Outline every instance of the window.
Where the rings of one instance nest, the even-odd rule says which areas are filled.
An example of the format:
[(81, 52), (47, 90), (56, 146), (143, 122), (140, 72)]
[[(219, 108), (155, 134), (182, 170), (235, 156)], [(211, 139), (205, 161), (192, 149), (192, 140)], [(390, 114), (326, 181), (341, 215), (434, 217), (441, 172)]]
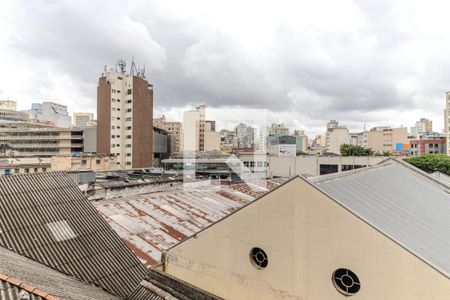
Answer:
[(111, 138), (115, 138), (115, 135), (112, 135)]
[(130, 166), (131, 164), (131, 162), (126, 162), (126, 165)]
[(117, 120), (120, 120), (120, 117), (117, 117)]
[(131, 109), (127, 109), (127, 112), (131, 112), (133, 110)]
[(112, 98), (112, 102), (116, 102), (116, 99), (114, 98)]
[(126, 148), (131, 148), (131, 144), (126, 144)]
[(266, 253), (261, 248), (255, 247), (250, 252), (250, 260), (253, 266), (256, 268), (261, 270), (266, 268), (268, 264), (268, 258)]
[(120, 99), (117, 99), (117, 102), (120, 102)]
[(117, 93), (120, 93), (120, 90), (117, 90)]
[(335, 287), (339, 292), (345, 295), (350, 296), (356, 294), (360, 289), (361, 285), (359, 279), (355, 273), (348, 269), (340, 268), (335, 271), (332, 276), (332, 280)]
[(115, 126), (113, 124), (112, 129), (115, 129)]
[(131, 126), (127, 126), (126, 129), (127, 130), (131, 130), (132, 129)]
[(101, 162), (101, 160), (97, 159), (96, 162), (96, 163), (98, 166)]
[(126, 153), (127, 158), (128, 157), (131, 157), (131, 153)]
[(45, 172), (47, 171), (47, 168), (43, 167), (45, 168), (42, 168), (42, 171)]
[(133, 137), (131, 135), (127, 135), (126, 137), (127, 139), (131, 139)]
[(132, 93), (132, 89), (128, 89), (127, 92), (128, 95), (131, 95)]
[(25, 173), (29, 173), (29, 169), (27, 168), (23, 171), (25, 171)]
[(128, 105), (129, 104), (132, 103), (132, 100), (127, 100)]
[(123, 78), (119, 76), (118, 79), (118, 80), (122, 80)]
[(116, 90), (114, 89), (112, 89), (112, 93), (116, 93)]
[(127, 116), (126, 121), (131, 121), (133, 119), (130, 117), (128, 117)]

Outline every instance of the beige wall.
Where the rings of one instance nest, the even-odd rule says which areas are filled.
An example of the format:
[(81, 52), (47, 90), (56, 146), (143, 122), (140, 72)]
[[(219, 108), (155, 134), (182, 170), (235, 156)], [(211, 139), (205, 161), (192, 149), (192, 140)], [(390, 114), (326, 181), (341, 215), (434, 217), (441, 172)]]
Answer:
[(406, 127), (402, 128), (394, 128), (390, 129), (382, 130), (371, 131), (367, 132), (367, 144), (368, 148), (372, 149), (372, 150), (381, 152), (385, 151), (394, 152), (396, 149), (396, 144), (398, 143), (409, 144), (408, 133)]
[[(339, 268), (348, 268), (357, 274), (361, 282), (361, 290), (352, 299), (376, 300), (423, 299), (447, 300), (450, 293), (450, 280), (401, 247), (299, 178), (295, 179), (250, 205), (168, 251), (165, 261), (165, 271), (170, 274), (224, 298), (229, 299), (288, 299), (323, 300), (344, 299), (345, 297), (336, 290), (331, 280), (332, 273)], [(267, 268), (262, 271), (253, 267), (249, 259), (249, 251), (256, 246), (266, 250), (269, 261)]]
[(364, 157), (318, 156), (309, 155), (311, 156), (301, 155), (303, 156), (289, 157), (280, 157), (270, 156), (268, 157), (269, 165), (269, 177), (278, 176), (285, 177), (298, 175), (309, 176), (316, 176), (320, 175), (320, 164), (337, 165), (339, 172), (342, 168), (342, 165), (361, 165), (368, 166), (376, 164), (388, 158), (379, 156), (375, 157), (370, 156)]
[(332, 132), (327, 132), (327, 151), (333, 153), (340, 154), (340, 146), (343, 144), (350, 144), (350, 137), (349, 132), (347, 128), (336, 128), (331, 131)]
[(105, 171), (117, 168), (117, 158), (112, 156), (103, 157), (101, 156), (85, 156), (81, 157), (63, 156), (53, 156), (51, 159), (51, 164), (52, 170), (56, 171), (69, 170), (86, 170), (101, 171)]

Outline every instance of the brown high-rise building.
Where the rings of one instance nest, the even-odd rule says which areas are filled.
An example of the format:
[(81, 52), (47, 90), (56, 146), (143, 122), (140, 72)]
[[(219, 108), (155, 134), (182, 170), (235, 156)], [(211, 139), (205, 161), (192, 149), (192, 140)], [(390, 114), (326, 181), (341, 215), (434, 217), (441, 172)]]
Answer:
[(97, 153), (109, 153), (117, 155), (118, 159), (118, 168), (144, 168), (152, 166), (153, 150), (153, 87), (146, 80), (142, 72), (133, 71), (134, 63), (130, 74), (125, 74), (125, 62), (119, 62), (118, 66), (119, 70), (112, 69), (104, 74), (99, 79), (99, 84), (97, 90)]

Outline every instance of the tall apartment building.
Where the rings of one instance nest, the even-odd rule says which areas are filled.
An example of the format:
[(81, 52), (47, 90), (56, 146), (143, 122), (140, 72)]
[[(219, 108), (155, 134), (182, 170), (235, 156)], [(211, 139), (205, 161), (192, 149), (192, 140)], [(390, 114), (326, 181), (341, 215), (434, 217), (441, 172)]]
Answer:
[(15, 156), (32, 156), (49, 157), (54, 155), (67, 154), (79, 154), (83, 152), (83, 129), (77, 129), (60, 128), (52, 126), (48, 126), (36, 123), (22, 122), (5, 122), (0, 122), (0, 145), (6, 145)]
[(416, 122), (414, 127), (411, 127), (411, 134), (416, 135), (422, 134), (425, 133), (429, 133), (433, 132), (432, 123), (432, 121), (428, 119), (424, 118), (422, 118)]
[(446, 133), (447, 149), (447, 155), (450, 155), (450, 92), (446, 92), (446, 104), (444, 114), (445, 120), (444, 125), (445, 123), (445, 128), (444, 132)]
[(0, 110), (17, 110), (17, 105), (16, 101), (8, 100), (0, 100)]
[(220, 150), (220, 133), (213, 131), (215, 125), (210, 121), (206, 121), (205, 116), (206, 111), (206, 107), (203, 103), (195, 109), (190, 111), (185, 111), (183, 115), (183, 151), (209, 151)]
[(174, 138), (175, 142), (174, 147), (171, 151), (177, 153), (182, 151), (183, 146), (183, 127), (181, 122), (170, 122), (166, 121), (166, 119), (164, 115), (162, 117), (153, 119), (153, 126), (164, 130), (168, 132), (170, 136)]
[(76, 127), (83, 128), (94, 125), (94, 115), (93, 113), (83, 112), (77, 112), (73, 113), (72, 121), (74, 126)]
[(59, 103), (49, 102), (47, 101), (42, 103), (32, 103), (31, 110), (22, 111), (30, 114), (30, 118), (35, 119), (42, 122), (49, 122), (53, 124), (58, 127), (67, 128), (71, 126), (71, 118), (68, 114), (67, 106), (58, 104)]
[(137, 70), (133, 62), (130, 73), (125, 72), (126, 63), (120, 60), (115, 69), (110, 69), (99, 78), (99, 82), (97, 90), (97, 152), (115, 154), (118, 159), (117, 165), (121, 168), (144, 168), (152, 166), (153, 154), (153, 86), (146, 81), (143, 70)]

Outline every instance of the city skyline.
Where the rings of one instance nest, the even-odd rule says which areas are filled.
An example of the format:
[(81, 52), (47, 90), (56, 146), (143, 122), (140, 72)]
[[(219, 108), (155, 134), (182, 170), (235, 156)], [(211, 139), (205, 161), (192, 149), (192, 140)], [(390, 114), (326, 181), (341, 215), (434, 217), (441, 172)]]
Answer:
[[(444, 5), (427, 5), (409, 1), (407, 6), (401, 1), (372, 4), (348, 1), (338, 5), (328, 1), (298, 5), (290, 1), (281, 6), (258, 2), (258, 12), (254, 13), (254, 3), (241, 4), (237, 10), (234, 5), (213, 5), (206, 2), (185, 3), (166, 3), (155, 1), (127, 5), (96, 3), (90, 14), (83, 4), (75, 6), (68, 3), (45, 3), (23, 6), (14, 2), (4, 3), (0, 11), (1, 59), (4, 71), (0, 78), (4, 84), (0, 89), (0, 98), (18, 100), (20, 109), (24, 109), (34, 102), (48, 99), (69, 106), (69, 112), (82, 111), (95, 112), (96, 79), (101, 73), (105, 64), (112, 67), (119, 57), (130, 61), (133, 56), (140, 65), (145, 64), (147, 79), (155, 85), (155, 116), (164, 114), (175, 121), (182, 120), (176, 113), (191, 109), (203, 101), (209, 108), (234, 107), (268, 109), (272, 118), (269, 122), (283, 122), (290, 128), (307, 129), (310, 136), (322, 132), (323, 124), (330, 119), (340, 120), (352, 130), (379, 125), (410, 126), (421, 117), (430, 118), (438, 132), (443, 128), (444, 93), (449, 89), (450, 78), (445, 73), (446, 49), (450, 48), (450, 39), (446, 37)], [(30, 16), (26, 25), (19, 23), (25, 13)], [(64, 18), (51, 18), (52, 14), (64, 15)], [(320, 10), (325, 5), (330, 8), (329, 12)], [(99, 17), (106, 22), (96, 22)], [(84, 23), (76, 22), (82, 17)], [(63, 39), (71, 35), (74, 39)], [(29, 84), (23, 85), (25, 79)]]

